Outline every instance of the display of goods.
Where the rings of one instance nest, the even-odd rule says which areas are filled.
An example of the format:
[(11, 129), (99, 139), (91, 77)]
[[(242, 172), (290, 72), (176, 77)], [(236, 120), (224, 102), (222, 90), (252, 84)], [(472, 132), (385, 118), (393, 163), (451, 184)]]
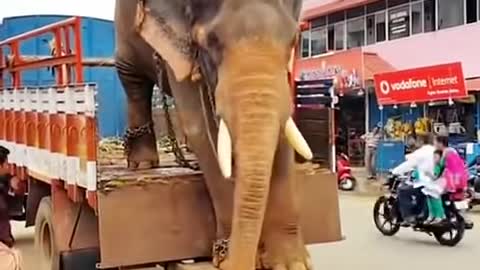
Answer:
[(422, 118), (418, 118), (415, 122), (414, 127), (415, 125), (415, 134), (421, 135), (432, 131), (431, 130), (432, 121), (430, 118), (424, 117)]

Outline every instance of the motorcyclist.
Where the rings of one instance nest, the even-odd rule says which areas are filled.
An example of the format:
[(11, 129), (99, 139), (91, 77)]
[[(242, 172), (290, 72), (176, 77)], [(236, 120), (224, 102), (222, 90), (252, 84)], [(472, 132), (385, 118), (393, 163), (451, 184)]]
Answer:
[[(413, 223), (416, 221), (416, 217), (421, 214), (425, 204), (426, 197), (421, 191), (424, 185), (432, 181), (431, 176), (434, 175), (434, 156), (435, 148), (433, 145), (433, 137), (429, 134), (422, 135), (418, 135), (418, 139), (421, 146), (413, 152), (407, 155), (405, 161), (390, 172), (394, 175), (402, 175), (414, 171), (416, 176), (412, 182), (404, 182), (399, 188), (398, 193), (398, 197), (401, 215), (404, 221), (404, 225)], [(413, 198), (417, 201), (414, 205)]]

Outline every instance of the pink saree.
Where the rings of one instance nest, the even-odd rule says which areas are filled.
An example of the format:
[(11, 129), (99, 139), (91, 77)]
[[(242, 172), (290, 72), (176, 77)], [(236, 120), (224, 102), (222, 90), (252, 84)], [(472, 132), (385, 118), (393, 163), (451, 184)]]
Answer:
[(448, 148), (445, 153), (445, 169), (443, 175), (446, 181), (445, 185), (446, 191), (454, 193), (462, 191), (463, 192), (467, 186), (468, 176), (464, 161), (454, 149)]

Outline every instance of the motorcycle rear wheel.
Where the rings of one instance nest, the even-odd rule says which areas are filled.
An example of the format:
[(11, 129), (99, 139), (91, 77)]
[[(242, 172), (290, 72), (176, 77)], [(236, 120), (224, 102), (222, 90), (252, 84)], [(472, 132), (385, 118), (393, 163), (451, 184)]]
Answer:
[(453, 247), (457, 245), (463, 238), (465, 231), (465, 222), (463, 218), (457, 215), (452, 227), (448, 230), (443, 230), (435, 232), (434, 231), (434, 236), (435, 238), (441, 245), (446, 246)]
[[(376, 227), (383, 235), (388, 236), (392, 236), (396, 234), (400, 229), (400, 225), (397, 217), (395, 214), (395, 207), (389, 199), (384, 196), (380, 196), (375, 203), (373, 212), (374, 222)], [(387, 223), (390, 226), (386, 227)], [(382, 222), (382, 218), (384, 219)]]

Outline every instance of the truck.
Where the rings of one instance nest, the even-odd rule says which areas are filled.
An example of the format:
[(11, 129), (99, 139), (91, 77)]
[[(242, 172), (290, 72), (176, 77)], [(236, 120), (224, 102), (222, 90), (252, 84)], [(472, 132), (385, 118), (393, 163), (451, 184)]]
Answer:
[[(208, 262), (212, 254), (212, 244), (215, 239), (215, 223), (214, 214), (201, 171), (177, 165), (171, 154), (162, 153), (162, 167), (145, 170), (127, 170), (119, 145), (113, 150), (107, 150), (97, 132), (98, 119), (95, 110), (102, 105), (96, 98), (96, 92), (102, 90), (93, 82), (85, 82), (83, 78), (84, 67), (100, 65), (114, 61), (83, 58), (81, 34), (82, 18), (73, 17), (0, 41), (0, 144), (11, 151), (9, 162), (11, 173), (20, 179), (23, 187), (16, 195), (24, 200), (23, 218), (27, 226), (35, 226), (35, 244), (39, 254), (38, 270), (111, 269), (142, 269), (155, 266), (185, 268), (196, 266), (200, 262)], [(300, 192), (302, 229), (307, 244), (331, 242), (342, 240), (340, 224), (336, 176), (328, 169), (315, 169), (304, 164), (297, 169)], [(22, 75), (25, 71), (53, 67), (56, 71), (56, 85), (43, 86), (22, 84)], [(22, 43), (45, 35), (52, 35), (52, 55), (22, 55), (21, 50)]]

